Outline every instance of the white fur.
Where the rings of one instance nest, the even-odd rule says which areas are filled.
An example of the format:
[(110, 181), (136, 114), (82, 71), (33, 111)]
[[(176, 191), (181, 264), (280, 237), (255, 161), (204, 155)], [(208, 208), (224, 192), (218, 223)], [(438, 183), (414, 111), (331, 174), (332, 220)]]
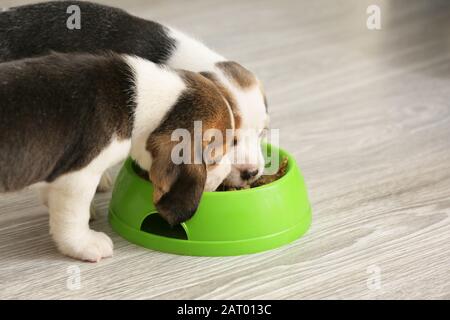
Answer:
[(244, 121), (242, 128), (253, 128), (258, 130), (264, 127), (267, 117), (263, 97), (258, 86), (246, 89), (242, 89), (231, 82), (215, 64), (219, 62), (227, 61), (227, 59), (213, 51), (197, 40), (173, 28), (169, 28), (169, 36), (176, 40), (176, 50), (172, 54), (166, 64), (172, 68), (189, 70), (194, 72), (209, 71), (215, 73), (219, 78), (220, 82), (224, 84), (227, 89), (231, 92), (238, 103), (240, 113)]
[(244, 91), (235, 87), (230, 84), (230, 89), (238, 102), (240, 106), (245, 106), (240, 108), (241, 122), (241, 127), (235, 132), (238, 139), (238, 144), (231, 152), (230, 156), (233, 162), (230, 174), (225, 180), (225, 184), (232, 186), (241, 186), (246, 185), (247, 181), (242, 180), (240, 175), (242, 171), (251, 171), (258, 170), (258, 174), (252, 178), (250, 182), (257, 180), (263, 174), (265, 162), (260, 145), (261, 145), (261, 138), (260, 134), (266, 125), (268, 117), (266, 113), (263, 97), (257, 85)]
[(226, 59), (210, 49), (200, 42), (184, 34), (173, 28), (169, 28), (169, 36), (177, 41), (176, 49), (172, 54), (166, 64), (175, 69), (183, 69), (195, 72), (206, 71), (212, 71), (214, 68), (214, 64), (220, 61), (225, 61)]
[(170, 109), (174, 105), (181, 93), (187, 87), (178, 75), (172, 71), (164, 67), (159, 66), (141, 58), (129, 56), (125, 58), (132, 67), (135, 74), (135, 78), (136, 94), (135, 99), (136, 105), (134, 125), (132, 133), (132, 142), (131, 157), (143, 168), (150, 168), (152, 161), (150, 154), (146, 149), (146, 142), (150, 133), (156, 129)]

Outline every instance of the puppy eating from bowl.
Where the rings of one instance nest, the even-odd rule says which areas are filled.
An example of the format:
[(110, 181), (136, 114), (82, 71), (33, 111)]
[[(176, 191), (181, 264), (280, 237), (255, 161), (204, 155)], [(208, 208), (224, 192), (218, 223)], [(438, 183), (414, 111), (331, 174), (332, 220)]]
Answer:
[[(188, 220), (196, 210), (203, 191), (213, 191), (231, 172), (231, 163), (225, 159), (231, 153), (234, 137), (224, 140), (221, 146), (208, 161), (202, 158), (200, 162), (173, 164), (171, 153), (175, 143), (171, 137), (173, 131), (180, 128), (192, 132), (195, 121), (201, 121), (204, 138), (208, 129), (213, 129), (227, 136), (227, 132), (234, 132), (236, 120), (232, 108), (223, 94), (211, 80), (200, 74), (181, 70), (175, 71), (134, 56), (112, 54), (102, 55), (53, 53), (40, 57), (0, 63), (0, 127), (2, 131), (0, 138), (0, 192), (14, 192), (30, 186), (38, 188), (49, 210), (50, 232), (58, 248), (63, 254), (82, 260), (95, 262), (113, 255), (113, 244), (108, 235), (89, 229), (90, 205), (101, 177), (105, 170), (130, 156), (147, 172), (156, 189), (153, 200), (161, 216), (172, 225)], [(209, 138), (202, 140), (201, 151), (205, 150), (213, 140)]]
[[(230, 105), (235, 119), (236, 133), (231, 156), (238, 161), (233, 161), (230, 172), (224, 182), (225, 186), (240, 188), (256, 181), (263, 173), (265, 161), (260, 146), (263, 132), (268, 125), (267, 103), (262, 84), (254, 74), (240, 64), (229, 60), (209, 48), (199, 41), (171, 27), (134, 16), (120, 9), (85, 1), (51, 1), (11, 8), (7, 11), (0, 13), (0, 61), (8, 61), (47, 54), (51, 51), (70, 53), (77, 52), (96, 53), (106, 51), (137, 56), (176, 69), (183, 69), (200, 73), (214, 84)], [(71, 6), (78, 6), (80, 14), (80, 30), (67, 30), (67, 9)], [(100, 181), (99, 189), (104, 190), (110, 187), (110, 180), (106, 175)]]

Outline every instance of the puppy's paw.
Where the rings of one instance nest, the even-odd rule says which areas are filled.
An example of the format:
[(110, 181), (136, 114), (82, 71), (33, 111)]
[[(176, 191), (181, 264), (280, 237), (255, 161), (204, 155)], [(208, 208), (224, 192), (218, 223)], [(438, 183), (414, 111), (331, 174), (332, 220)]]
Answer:
[(84, 236), (73, 239), (69, 241), (56, 241), (59, 250), (62, 253), (73, 258), (85, 261), (92, 262), (99, 262), (103, 258), (112, 257), (113, 253), (113, 242), (106, 234), (101, 232), (97, 232), (93, 230), (89, 230)]
[(100, 181), (97, 187), (97, 192), (106, 192), (111, 191), (113, 184), (113, 179), (110, 174), (109, 172), (105, 172), (101, 177)]

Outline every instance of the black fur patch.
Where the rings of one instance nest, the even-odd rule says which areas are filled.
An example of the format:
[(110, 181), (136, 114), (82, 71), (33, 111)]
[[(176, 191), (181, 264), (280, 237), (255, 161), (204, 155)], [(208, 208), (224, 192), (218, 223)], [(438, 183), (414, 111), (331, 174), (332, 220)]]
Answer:
[(0, 191), (15, 191), (34, 183), (44, 181), (51, 182), (62, 174), (82, 168), (95, 158), (110, 141), (114, 134), (123, 139), (131, 137), (134, 108), (133, 95), (135, 91), (132, 69), (120, 56), (114, 55), (102, 56), (62, 54), (52, 54), (39, 58), (26, 59), (0, 64)]
[[(65, 53), (77, 52), (96, 53), (100, 51), (112, 51), (116, 53), (135, 55), (157, 63), (163, 63), (169, 58), (175, 47), (175, 40), (169, 37), (167, 28), (155, 22), (145, 20), (131, 15), (120, 9), (87, 2), (75, 1), (54, 1), (17, 7), (5, 12), (0, 12), (0, 61), (6, 61), (43, 55), (53, 51)], [(81, 30), (68, 30), (66, 22), (70, 15), (65, 12), (70, 5), (76, 5), (80, 7), (81, 13)]]

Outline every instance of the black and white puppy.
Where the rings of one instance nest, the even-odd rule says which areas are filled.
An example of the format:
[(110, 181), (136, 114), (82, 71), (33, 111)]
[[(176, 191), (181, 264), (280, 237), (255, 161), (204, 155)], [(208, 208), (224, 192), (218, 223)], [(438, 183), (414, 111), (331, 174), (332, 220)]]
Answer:
[(213, 82), (200, 74), (187, 71), (175, 71), (134, 56), (112, 54), (106, 55), (76, 54), (50, 54), (40, 57), (0, 63), (0, 192), (12, 192), (31, 186), (39, 187), (50, 212), (50, 232), (60, 251), (68, 256), (89, 261), (98, 261), (113, 254), (113, 245), (108, 235), (89, 229), (90, 205), (98, 183), (105, 170), (130, 155), (143, 168), (149, 171), (149, 176), (155, 186), (154, 201), (159, 212), (169, 223), (174, 224), (187, 220), (193, 215), (204, 190), (214, 190), (230, 172), (230, 163), (222, 160), (232, 148), (232, 141), (225, 141), (211, 162), (176, 164), (170, 159), (174, 143), (170, 137), (174, 130), (182, 128), (191, 132), (194, 128), (194, 121), (202, 121), (203, 138), (202, 149), (206, 149), (211, 142), (205, 131), (214, 128), (226, 136), (226, 130), (235, 130), (235, 120), (231, 106)]
[[(232, 150), (234, 162), (224, 184), (235, 186), (241, 186), (258, 178), (263, 172), (264, 160), (260, 147), (261, 134), (268, 122), (267, 105), (261, 84), (253, 74), (239, 64), (228, 60), (211, 50), (201, 43), (172, 28), (133, 16), (122, 10), (88, 2), (72, 1), (55, 1), (11, 8), (0, 14), (0, 61), (6, 61), (46, 54), (51, 51), (67, 53), (74, 52), (95, 53), (106, 50), (121, 54), (135, 55), (175, 69), (184, 69), (201, 73), (215, 83), (232, 108), (236, 123), (236, 145)], [(66, 23), (69, 16), (66, 9), (73, 4), (80, 8), (81, 20), (81, 29), (69, 30)], [(108, 179), (102, 179), (101, 188), (108, 184)]]

